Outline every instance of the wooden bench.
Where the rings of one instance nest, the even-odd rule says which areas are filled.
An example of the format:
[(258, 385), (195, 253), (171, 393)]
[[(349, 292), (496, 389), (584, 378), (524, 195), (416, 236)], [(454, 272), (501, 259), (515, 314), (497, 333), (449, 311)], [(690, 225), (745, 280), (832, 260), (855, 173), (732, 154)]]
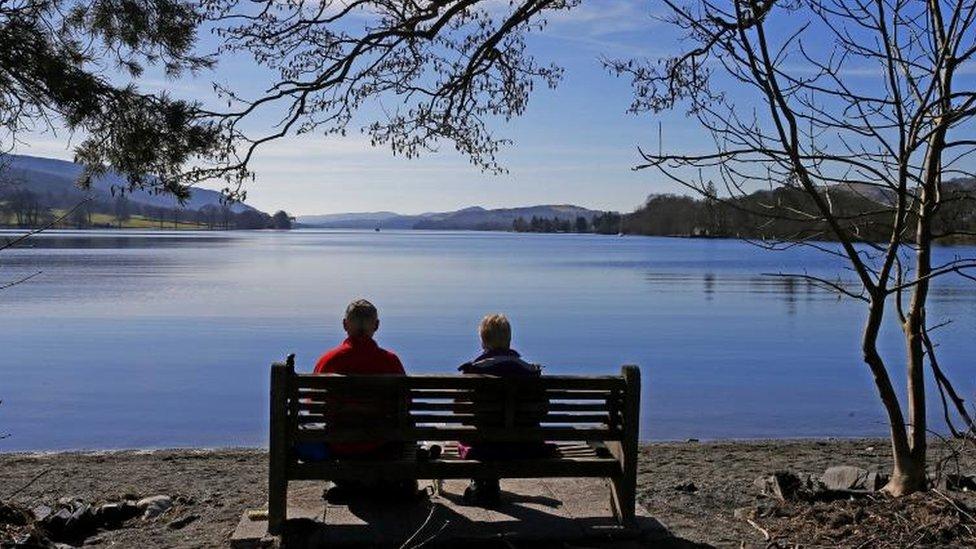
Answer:
[[(271, 368), (269, 493), (269, 532), (279, 534), (286, 519), (288, 480), (451, 479), (480, 477), (517, 478), (594, 477), (610, 479), (611, 504), (616, 518), (624, 526), (634, 525), (640, 397), (640, 372), (637, 366), (624, 366), (620, 376), (551, 376), (516, 378), (485, 376), (351, 376), (295, 374), (292, 354), (285, 363), (275, 363)], [(403, 442), (406, 448), (415, 449), (417, 441), (458, 441), (475, 442), (549, 442), (557, 445), (552, 457), (501, 461), (462, 460), (450, 450), (437, 460), (418, 460), (413, 452), (405, 452), (403, 457), (386, 461), (363, 461), (345, 460), (305, 463), (298, 460), (293, 449), (297, 442), (345, 443), (370, 441)], [(364, 402), (370, 402), (371, 414), (349, 413)]]

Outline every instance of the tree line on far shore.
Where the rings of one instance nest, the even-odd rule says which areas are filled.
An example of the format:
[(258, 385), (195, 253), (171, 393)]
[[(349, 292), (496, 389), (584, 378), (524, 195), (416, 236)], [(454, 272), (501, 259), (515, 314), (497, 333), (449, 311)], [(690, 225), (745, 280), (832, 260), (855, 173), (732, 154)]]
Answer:
[(512, 232), (558, 233), (580, 233), (619, 234), (621, 227), (621, 214), (614, 212), (601, 212), (589, 218), (582, 216), (577, 216), (575, 220), (555, 216), (551, 218), (540, 216), (532, 216), (529, 220), (521, 216), (512, 221)]
[(45, 226), (67, 213), (66, 217), (55, 225), (60, 228), (190, 228), (214, 230), (271, 229), (291, 229), (293, 220), (285, 211), (279, 211), (272, 215), (251, 208), (235, 211), (231, 204), (208, 204), (196, 209), (177, 207), (161, 207), (130, 200), (123, 194), (107, 199), (92, 199), (80, 204), (72, 197), (59, 197), (52, 193), (37, 193), (24, 188), (14, 186), (6, 189), (0, 189), (0, 227), (35, 228)]
[[(816, 208), (811, 197), (802, 190), (787, 187), (731, 198), (720, 198), (713, 186), (708, 197), (700, 197), (672, 194), (651, 195), (644, 204), (631, 213), (604, 212), (589, 219), (581, 215), (575, 219), (552, 217), (515, 218), (512, 225), (513, 232), (625, 234), (656, 236), (739, 238), (763, 240), (830, 240), (834, 238), (825, 221), (815, 222)], [(857, 191), (838, 188), (829, 192), (829, 199), (845, 228), (854, 231), (867, 241), (883, 241), (890, 233), (890, 216), (884, 215), (889, 207), (883, 195), (869, 197)], [(932, 222), (937, 235), (947, 235), (941, 241), (948, 243), (966, 241), (976, 237), (976, 181), (958, 180), (946, 184), (946, 199)], [(761, 217), (757, 211), (765, 212)]]
[[(734, 238), (799, 241), (810, 240), (834, 240), (835, 236), (817, 211), (817, 207), (808, 192), (787, 186), (731, 198), (719, 198), (713, 185), (709, 191), (700, 198), (671, 194), (653, 195), (636, 211), (623, 217), (620, 231), (626, 234)], [(851, 231), (864, 241), (879, 242), (890, 238), (891, 226), (890, 205), (883, 193), (870, 196), (856, 189), (837, 188), (824, 193), (843, 229)], [(966, 235), (976, 235), (976, 186), (970, 179), (946, 182), (944, 202), (932, 221), (936, 238), (943, 242), (964, 241)]]

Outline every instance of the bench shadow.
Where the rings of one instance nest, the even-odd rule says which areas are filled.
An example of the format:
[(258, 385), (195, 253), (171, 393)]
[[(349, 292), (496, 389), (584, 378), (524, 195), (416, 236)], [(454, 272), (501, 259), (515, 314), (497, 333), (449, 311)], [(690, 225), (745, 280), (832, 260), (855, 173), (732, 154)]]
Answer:
[[(625, 547), (702, 548), (711, 546), (692, 542), (673, 535), (662, 523), (650, 517), (638, 517), (637, 529), (621, 530), (612, 517), (593, 517), (573, 518), (557, 512), (564, 504), (555, 498), (503, 492), (502, 503), (489, 509), (460, 506), (460, 495), (442, 492), (438, 497), (422, 498), (412, 501), (384, 501), (369, 497), (351, 498), (345, 506), (338, 506), (326, 511), (325, 521), (309, 519), (292, 519), (287, 521), (281, 546), (290, 549), (300, 549), (333, 546), (390, 547), (413, 546), (456, 546), (462, 543), (470, 549), (481, 547), (561, 547), (582, 542), (589, 547), (601, 547), (605, 543), (621, 543)], [(345, 514), (344, 520), (330, 520), (330, 513)], [(543, 506), (551, 511), (526, 506), (527, 504)]]

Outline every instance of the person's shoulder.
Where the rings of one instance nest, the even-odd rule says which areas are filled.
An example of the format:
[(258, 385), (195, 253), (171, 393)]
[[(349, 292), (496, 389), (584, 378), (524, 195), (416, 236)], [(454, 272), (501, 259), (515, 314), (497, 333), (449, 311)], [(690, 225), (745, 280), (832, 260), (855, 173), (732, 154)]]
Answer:
[(327, 351), (321, 355), (316, 364), (315, 373), (323, 373), (323, 371), (338, 360), (349, 353), (349, 347), (344, 345), (339, 345)]
[(349, 354), (351, 350), (350, 346), (343, 345), (339, 345), (325, 352), (322, 356), (323, 359), (329, 359)]
[(404, 372), (404, 369), (401, 361), (398, 355), (394, 352), (390, 350), (383, 348), (379, 348), (379, 351), (393, 370), (399, 370), (400, 374)]

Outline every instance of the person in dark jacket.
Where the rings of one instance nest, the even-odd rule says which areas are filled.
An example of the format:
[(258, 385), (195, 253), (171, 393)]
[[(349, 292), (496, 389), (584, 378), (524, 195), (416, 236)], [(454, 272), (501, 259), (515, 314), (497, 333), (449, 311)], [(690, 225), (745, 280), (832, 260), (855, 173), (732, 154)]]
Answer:
[[(464, 374), (477, 374), (504, 377), (537, 377), (541, 375), (541, 366), (524, 361), (518, 352), (511, 348), (511, 326), (507, 318), (501, 314), (489, 314), (482, 319), (479, 325), (479, 331), (483, 352), (472, 361), (462, 364), (458, 369)], [(551, 453), (551, 445), (543, 443), (522, 443), (506, 442), (471, 444), (459, 440), (458, 445), (459, 454), (462, 459), (483, 460), (503, 460), (542, 457)], [(478, 478), (471, 481), (464, 494), (464, 501), (469, 504), (490, 505), (498, 502), (500, 495), (499, 478)]]

